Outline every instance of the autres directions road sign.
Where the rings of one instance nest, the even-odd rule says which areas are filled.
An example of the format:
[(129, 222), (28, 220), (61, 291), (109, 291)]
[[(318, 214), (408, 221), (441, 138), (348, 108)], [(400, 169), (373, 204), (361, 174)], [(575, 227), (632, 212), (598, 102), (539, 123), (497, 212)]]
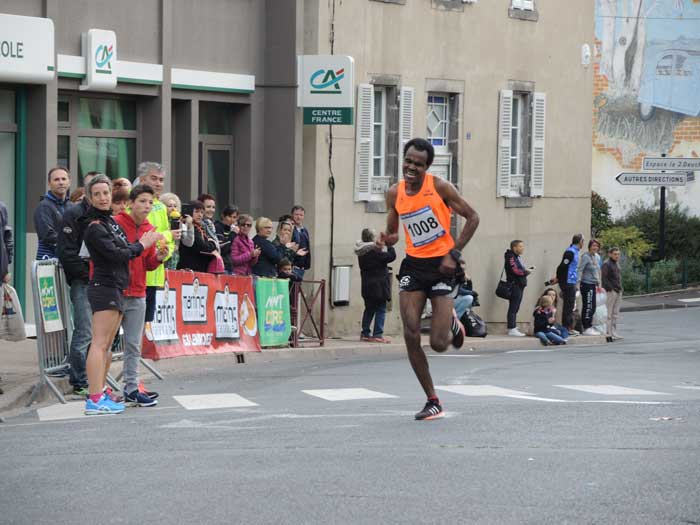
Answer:
[(623, 185), (661, 186), (685, 186), (687, 181), (687, 173), (683, 172), (677, 173), (653, 173), (631, 172), (622, 172), (615, 178), (619, 183)]
[(700, 158), (687, 158), (655, 157), (646, 157), (643, 159), (642, 168), (644, 170), (681, 170), (700, 171)]

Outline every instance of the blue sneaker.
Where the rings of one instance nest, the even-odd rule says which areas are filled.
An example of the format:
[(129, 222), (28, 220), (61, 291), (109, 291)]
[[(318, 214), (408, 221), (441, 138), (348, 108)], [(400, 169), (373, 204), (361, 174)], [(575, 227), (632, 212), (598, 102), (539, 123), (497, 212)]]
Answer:
[(84, 411), (85, 415), (110, 415), (122, 413), (124, 410), (124, 405), (120, 403), (115, 403), (104, 394), (97, 403), (88, 398), (86, 401), (85, 409)]
[(136, 407), (151, 407), (157, 405), (158, 401), (147, 394), (137, 389), (125, 395), (125, 402), (129, 404), (129, 406)]

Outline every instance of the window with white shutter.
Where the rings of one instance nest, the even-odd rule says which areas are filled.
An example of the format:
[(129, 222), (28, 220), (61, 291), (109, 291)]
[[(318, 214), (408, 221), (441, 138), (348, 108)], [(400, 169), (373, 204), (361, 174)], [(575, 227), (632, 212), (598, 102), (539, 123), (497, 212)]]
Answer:
[(358, 84), (356, 131), (355, 197), (355, 201), (366, 201), (371, 200), (371, 181), (373, 173), (374, 96), (374, 87), (369, 84)]
[(531, 11), (534, 10), (534, 0), (512, 0), (511, 7), (514, 9), (518, 9)]
[(511, 140), (512, 122), (513, 94), (513, 90), (501, 90), (500, 94), (499, 109), (499, 128), (498, 147), (497, 170), (497, 197), (508, 197), (511, 193), (510, 189), (511, 183)]
[(406, 143), (413, 138), (413, 111), (415, 91), (413, 87), (401, 87), (400, 92), (399, 125), (399, 139), (398, 144), (399, 148), (398, 155), (398, 178), (402, 179), (403, 157), (403, 150)]
[(543, 196), (544, 192), (544, 172), (545, 150), (545, 137), (546, 97), (544, 93), (534, 93), (532, 107), (532, 138), (531, 161), (530, 192), (530, 196)]

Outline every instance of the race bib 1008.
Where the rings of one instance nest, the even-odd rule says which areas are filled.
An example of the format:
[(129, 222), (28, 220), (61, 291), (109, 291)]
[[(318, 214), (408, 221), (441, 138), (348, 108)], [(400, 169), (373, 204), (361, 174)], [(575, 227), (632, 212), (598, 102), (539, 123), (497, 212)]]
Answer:
[(430, 205), (420, 209), (400, 216), (403, 222), (406, 233), (414, 247), (418, 247), (426, 245), (445, 235), (446, 231), (439, 222)]

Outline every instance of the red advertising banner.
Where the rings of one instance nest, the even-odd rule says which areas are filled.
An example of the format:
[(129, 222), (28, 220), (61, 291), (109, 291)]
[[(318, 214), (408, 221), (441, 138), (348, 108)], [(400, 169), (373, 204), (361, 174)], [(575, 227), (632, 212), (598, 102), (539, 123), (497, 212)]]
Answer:
[(146, 327), (142, 348), (143, 357), (155, 360), (179, 356), (251, 351), (261, 351), (259, 339), (252, 278), (181, 271), (167, 270), (164, 289), (156, 291), (156, 305), (154, 321)]

